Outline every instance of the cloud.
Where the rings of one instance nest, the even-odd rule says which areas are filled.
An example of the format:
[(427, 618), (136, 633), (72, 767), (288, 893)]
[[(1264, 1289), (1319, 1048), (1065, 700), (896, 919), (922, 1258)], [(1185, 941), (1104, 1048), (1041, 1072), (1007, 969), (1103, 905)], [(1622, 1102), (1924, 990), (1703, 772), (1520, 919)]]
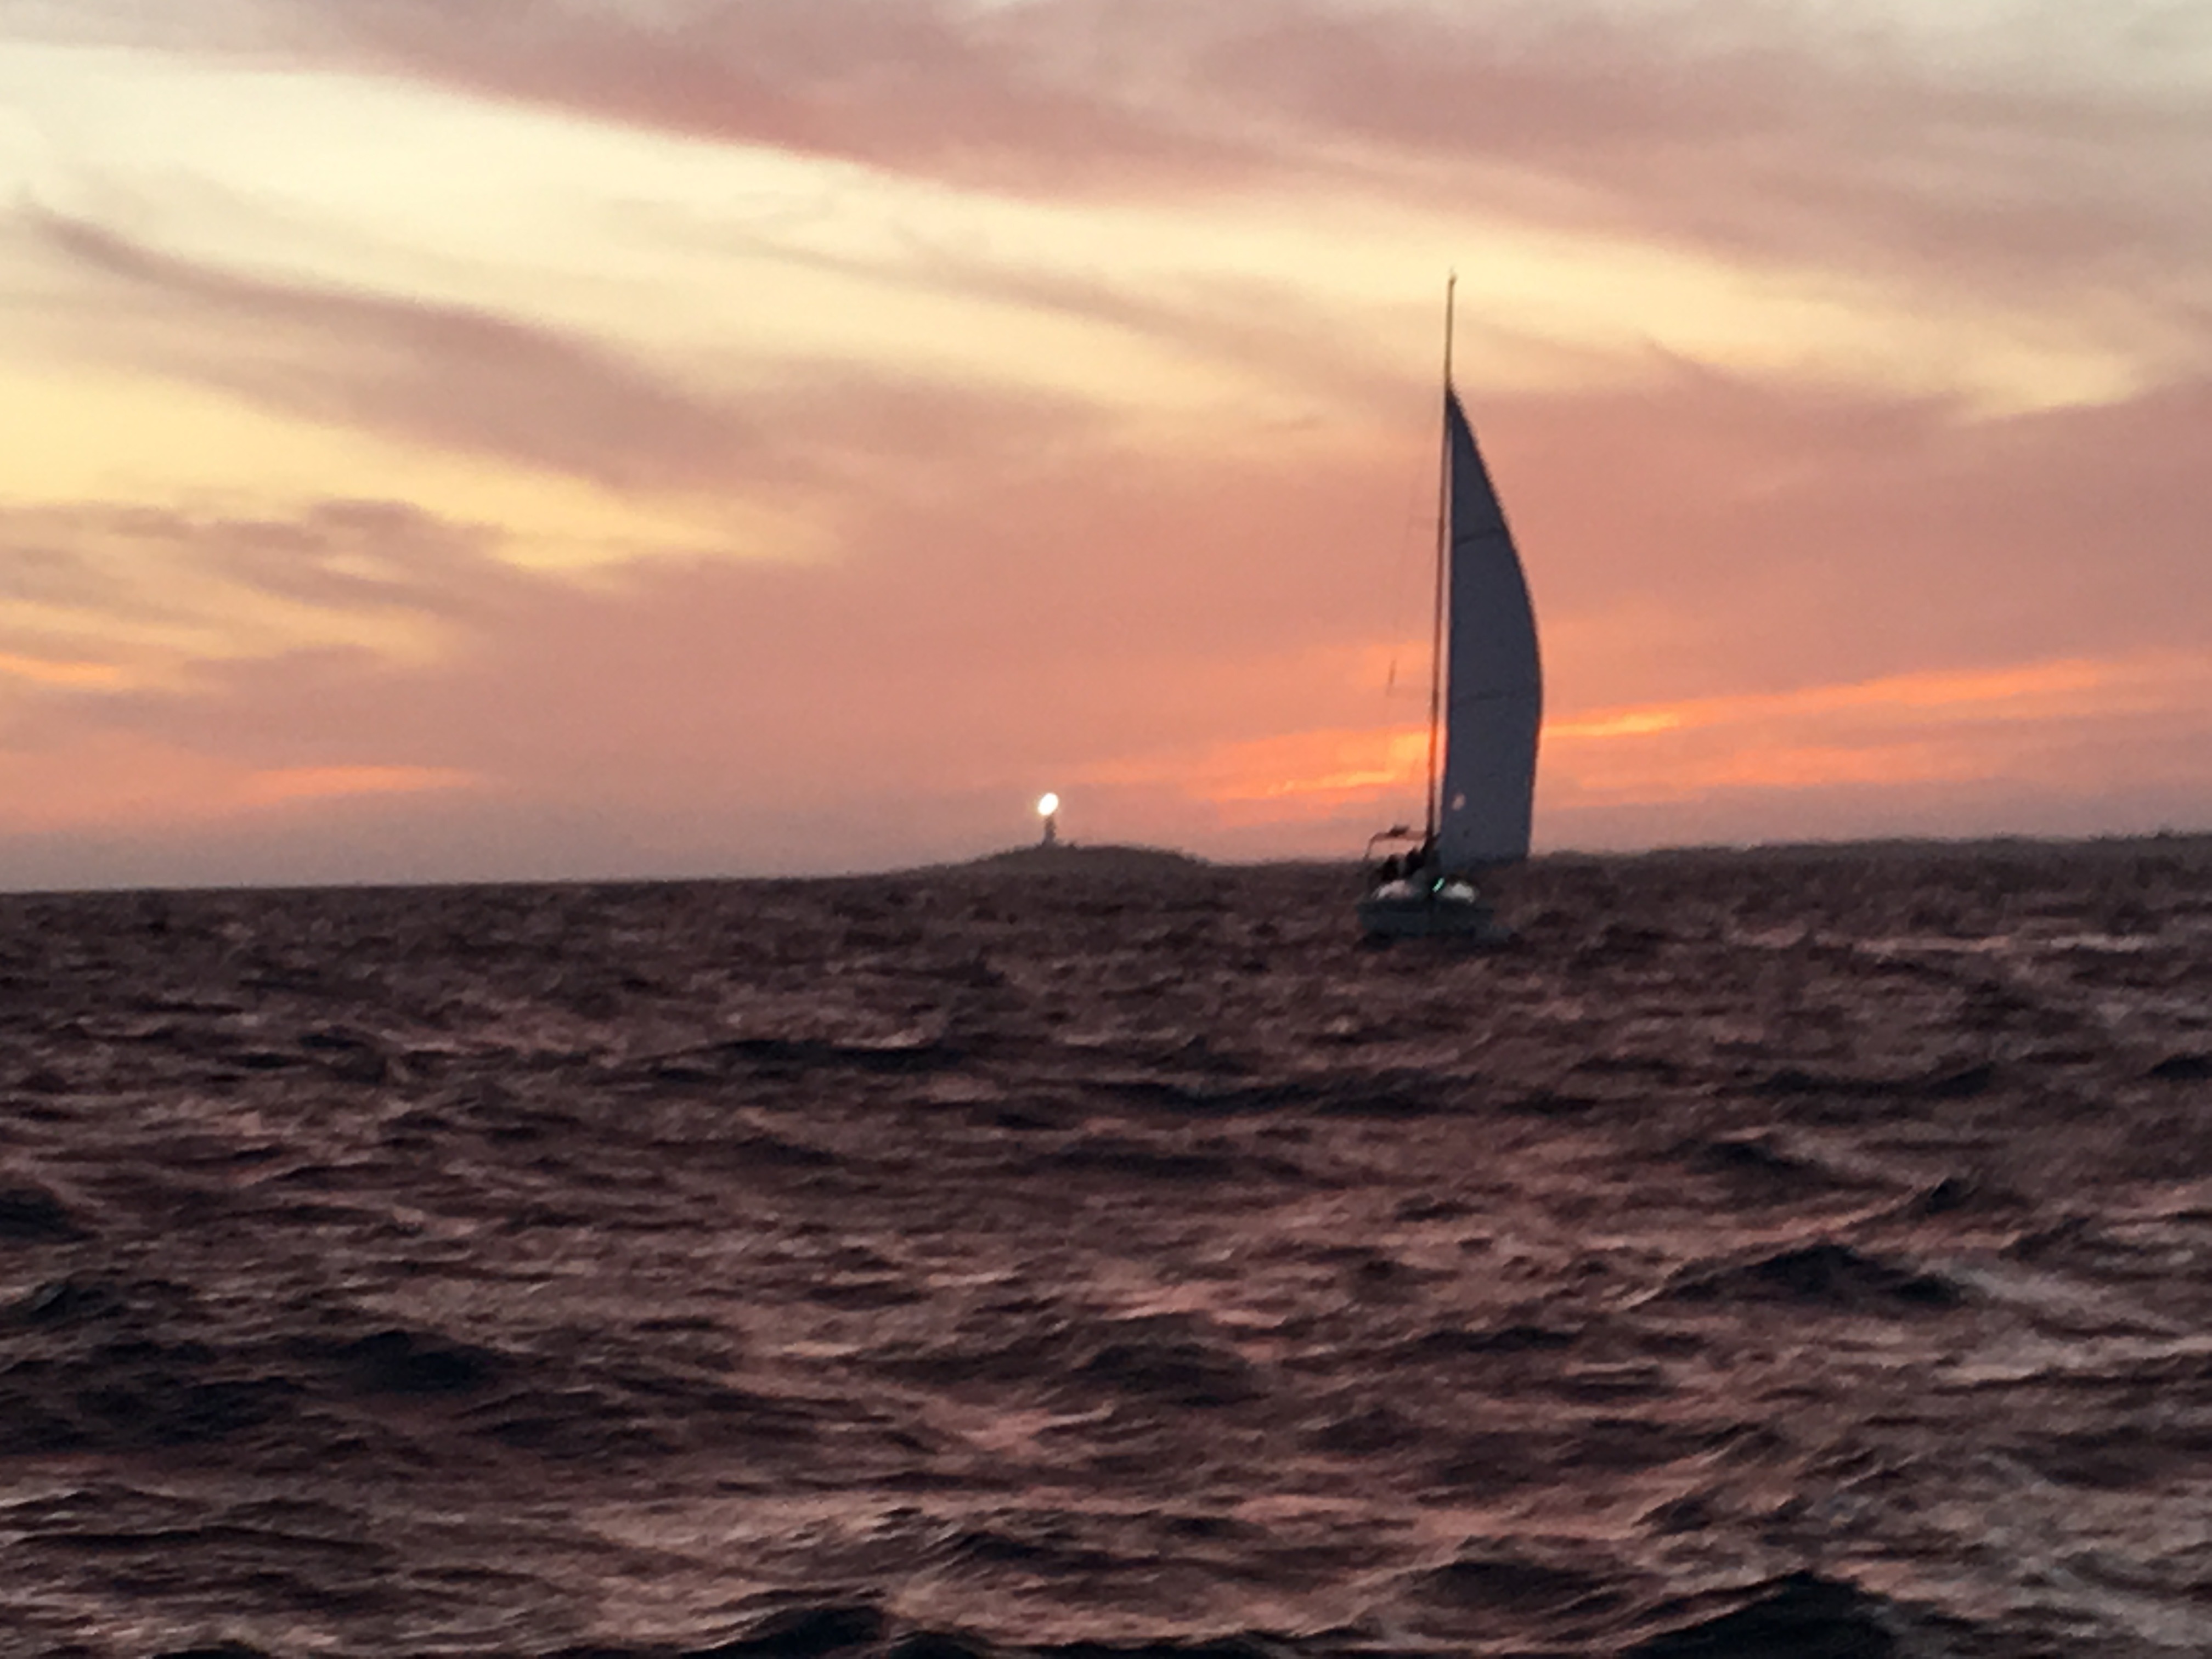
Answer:
[[(1688, 249), (1780, 290), (1799, 276), (1850, 303), (1872, 284), (1962, 321), (2044, 301), (2031, 346), (2100, 331), (2133, 340), (2154, 392), (1994, 419), (1953, 396), (1903, 398), (1711, 372), (1654, 350), (1546, 391), (1470, 390), (1537, 591), (1555, 714), (1540, 834), (1652, 841), (1730, 823), (1789, 834), (1818, 823), (2060, 827), (2090, 799), (2130, 823), (2206, 799), (2193, 669), (2211, 599), (2208, 265), (2212, 265), (2212, 109), (2181, 38), (2129, 45), (2148, 11), (2002, 8), (1988, 29), (1814, 22), (1814, 9), (1701, 0), (1663, 6), (1384, 4), (1368, 0), (234, 0), (185, 9), (0, 0), (0, 27), (366, 74), (694, 138), (855, 164), (923, 189), (879, 196), (945, 239), (722, 237), (736, 260), (775, 258), (963, 300), (976, 337), (926, 342), (962, 383), (842, 362), (658, 351), (531, 315), (185, 253), (118, 227), (184, 224), (189, 211), (75, 217), (21, 206), (6, 222), (12, 307), (27, 337), (448, 459), (613, 491), (802, 520), (835, 557), (769, 563), (732, 531), (579, 578), (520, 568), (535, 550), (421, 504), (331, 499), (298, 510), (92, 501), (0, 514), (0, 883), (37, 871), (155, 870), (189, 839), (194, 871), (470, 874), (838, 867), (956, 852), (1024, 833), (1037, 789), (1064, 787), (1069, 830), (1262, 853), (1354, 847), (1403, 774), (1414, 701), (1377, 696), (1381, 665), (1419, 623), (1394, 597), (1408, 477), (1434, 453), (1430, 411), (1372, 366), (1382, 353), (1297, 270), (1233, 287), (1195, 268), (1251, 263), (1254, 226), (1365, 224), (1486, 256), (1501, 221), (1553, 228), (1624, 262), (1617, 290), (1564, 305), (1633, 317), (1644, 246)], [(998, 379), (983, 338), (1043, 316), (1207, 368), (1225, 412), (1202, 429)], [(1118, 226), (1234, 220), (1220, 240), (1162, 241), (1146, 270), (1025, 240), (1052, 217), (930, 216), (947, 186), (1059, 207), (1137, 206)], [(205, 247), (346, 249), (304, 222)]]
[(1708, 250), (1851, 270), (1964, 273), (2011, 287), (2153, 255), (2203, 260), (2212, 216), (2174, 190), (2212, 151), (2201, 97), (2022, 67), (2020, 46), (2038, 32), (2032, 18), (2008, 15), (1968, 52), (1944, 61), (1908, 33), (1869, 20), (1841, 40), (1791, 7), (1727, 5), (1554, 10), (1540, 24), (1528, 9), (1255, 4), (1237, 9), (1243, 48), (1212, 56), (1228, 100), (1317, 142), (1437, 170), (1438, 190), (1577, 228), (1607, 228)]
[[(1108, 416), (1076, 398), (1024, 386), (955, 383), (847, 362), (771, 361), (752, 364), (743, 386), (718, 386), (572, 331), (490, 311), (240, 272), (161, 252), (103, 226), (26, 206), (14, 215), (16, 240), (43, 256), (54, 282), (39, 305), (42, 319), (89, 357), (215, 389), (284, 417), (377, 435), (429, 451), (563, 476), (617, 492), (725, 501), (771, 513), (835, 514), (837, 502), (854, 489), (933, 491), (947, 465), (1020, 467), (1025, 455), (1103, 436)], [(226, 556), (234, 562), (261, 557), (252, 538), (234, 538)], [(375, 583), (324, 568), (316, 580), (351, 581), (365, 602)]]
[(587, 339), (477, 309), (253, 277), (161, 252), (96, 224), (26, 206), (15, 216), (19, 233), (74, 281), (71, 300), (49, 301), (52, 313), (95, 353), (222, 388), (291, 416), (370, 431), (578, 477), (615, 489), (699, 489), (762, 471), (764, 441), (757, 425), (740, 410)]
[(2111, 405), (1978, 419), (1945, 400), (1887, 400), (1722, 376), (1678, 365), (1654, 384), (1635, 390), (1494, 399), (1476, 414), (1531, 566), (1549, 660), (1581, 664), (1573, 705), (1589, 708), (1656, 702), (1639, 689), (1667, 684), (1674, 699), (1755, 688), (1764, 690), (2196, 645), (2212, 608), (2212, 571), (2200, 526), (2212, 520), (2212, 480), (2196, 459), (2197, 434), (2212, 427), (2212, 380), (2189, 381)]
[[(1097, 266), (1058, 267), (994, 253), (986, 246), (910, 234), (894, 256), (838, 252), (779, 240), (772, 234), (640, 210), (624, 220), (662, 246), (786, 265), (893, 289), (902, 298), (923, 296), (982, 307), (1002, 318), (1042, 318), (1077, 324), (1091, 339), (1158, 347), (1164, 358), (1228, 370), (1249, 382), (1295, 388), (1304, 399), (1334, 399), (1373, 408), (1403, 391), (1402, 381), (1366, 335), (1346, 329), (1341, 307), (1297, 287), (1291, 272), (1255, 280), (1192, 270), (1102, 273)], [(1471, 317), (1462, 326), (1524, 353), (1535, 348), (1531, 337)]]
[(1253, 134), (1214, 130), (1201, 103), (1164, 97), (1160, 71), (1173, 73), (1190, 32), (1174, 10), (1146, 7), (1142, 26), (1110, 7), (1060, 4), (978, 8), (943, 0), (823, 0), (818, 3), (716, 3), (648, 7), (558, 3), (521, 11), (486, 0), (398, 0), (369, 9), (308, 3), (284, 7), (302, 38), (332, 53), (474, 92), (546, 105), (682, 134), (865, 163), (890, 171), (1024, 192), (1109, 190), (1128, 178), (1237, 179), (1267, 165)]
[(393, 503), (331, 500), (294, 517), (197, 514), (179, 510), (98, 503), (0, 507), (0, 588), (9, 602), (0, 614), (0, 680), (116, 694), (182, 685), (209, 663), (303, 651), (352, 648), (412, 659), (435, 653), (439, 641), (500, 600), (507, 567), (489, 554), (490, 533)]
[[(391, 505), (334, 502), (288, 520), (138, 515), (134, 547), (162, 549), (167, 576), (130, 601), (173, 617), (281, 604), (307, 643), (179, 659), (126, 686), (2, 679), (0, 883), (161, 867), (156, 846), (191, 847), (191, 870), (228, 879), (643, 874), (874, 867), (982, 850), (1033, 833), (1028, 803), (1057, 787), (1072, 836), (1177, 842), (1218, 854), (1344, 853), (1412, 802), (1419, 701), (1381, 695), (1395, 613), (1386, 575), (1404, 470), (1370, 448), (1296, 438), (1227, 455), (1049, 447), (1015, 467), (987, 441), (968, 467), (855, 491), (843, 558), (816, 565), (663, 556), (571, 577), (514, 568), (497, 534)], [(1972, 422), (1939, 404), (1851, 399), (1675, 370), (1634, 396), (1503, 398), (1478, 414), (1537, 590), (1552, 695), (1538, 833), (1546, 844), (1638, 844), (1687, 836), (2154, 826), (2212, 813), (2202, 623), (2212, 598), (2198, 528), (2212, 514), (2195, 445), (2212, 387), (2180, 388), (2109, 409)], [(96, 636), (117, 508), (40, 518), (50, 592), (76, 595), (70, 627)], [(345, 635), (367, 607), (436, 642), (414, 651)], [(31, 635), (0, 638), (0, 651), (33, 661), (94, 661)]]
[[(2172, 8), (2113, 5), (2088, 19), (2024, 5), (1996, 9), (1980, 26), (1915, 24), (1734, 0), (1661, 6), (1377, 3), (1377, 0), (1035, 0), (1012, 6), (941, 0), (552, 0), (523, 8), (493, 0), (265, 0), (215, 15), (196, 38), (695, 137), (863, 165), (894, 174), (1056, 201), (1341, 194), (1666, 243), (1723, 257), (1963, 287), (1988, 297), (2105, 288), (2111, 304), (2164, 317), (2203, 346), (2203, 319), (2187, 315), (2212, 252), (2212, 205), (2196, 183), (2212, 163), (2212, 119), (2201, 77), (2208, 26)], [(173, 46), (194, 32), (89, 4), (76, 31), (140, 33)]]
[[(330, 502), (293, 520), (140, 517), (146, 591), (168, 590), (163, 616), (187, 619), (282, 603), (304, 638), (345, 637), (370, 589), (397, 625), (435, 634), (436, 650), (405, 651), (352, 642), (205, 653), (123, 689), (30, 685), (6, 706), (0, 820), (20, 838), (76, 827), (160, 840), (161, 823), (191, 826), (195, 846), (265, 847), (258, 826), (280, 808), (323, 852), (322, 878), (496, 873), (470, 859), (489, 844), (512, 869), (547, 874), (878, 864), (972, 848), (994, 799), (1030, 800), (1056, 769), (1124, 738), (1279, 713), (1304, 665), (1328, 657), (1332, 609), (1299, 606), (1316, 566), (1333, 565), (1340, 592), (1358, 593), (1332, 523), (1341, 475), (1291, 489), (1251, 461), (1226, 472), (1199, 457), (1088, 475), (1074, 456), (1056, 450), (1018, 477), (994, 475), (994, 459), (927, 493), (895, 480), (854, 504), (854, 550), (834, 565), (761, 565), (670, 556), (570, 577), (514, 568), (495, 536), (392, 505)], [(272, 791), (268, 779), (469, 778), (412, 801)], [(40, 539), (92, 567), (107, 556), (114, 508), (41, 514)], [(58, 878), (58, 852), (16, 846), (12, 868)], [(1288, 702), (1327, 699), (1326, 684), (1306, 684)], [(394, 835), (391, 813), (404, 805), (414, 833)], [(71, 624), (96, 633), (98, 613), (85, 608)]]
[[(2212, 687), (2212, 652), (2202, 648), (2144, 651), (2120, 658), (2024, 662), (1994, 670), (1911, 674), (1771, 694), (1745, 693), (1561, 722), (1547, 734), (1562, 805), (1683, 800), (1734, 789), (1794, 790), (1848, 784), (1887, 786), (2045, 776), (2056, 794), (2083, 791), (2094, 774), (2097, 790), (2118, 782), (2108, 762), (2051, 763), (2095, 731), (2162, 740), (2178, 755), (2203, 749), (2212, 738), (2206, 694)], [(2212, 763), (2196, 771), (2212, 787)]]
[(0, 678), (11, 678), (40, 685), (100, 688), (121, 684), (124, 672), (116, 665), (105, 662), (0, 653)]
[[(2154, 652), (2119, 659), (2026, 662), (1993, 670), (1920, 673), (1580, 714), (1547, 721), (1541, 739), (1540, 811), (1551, 843), (1575, 845), (1579, 833), (1624, 805), (1662, 815), (1692, 803), (1764, 795), (1770, 820), (1781, 798), (1811, 799), (1830, 811), (1839, 792), (1850, 793), (1853, 829), (1880, 829), (1885, 799), (1911, 799), (1917, 786), (1946, 787), (2041, 777), (2049, 794), (2038, 808), (2127, 789), (2127, 777), (2106, 758), (2077, 753), (2087, 732), (2125, 733), (2130, 767), (2155, 749), (2172, 778), (2186, 777), (2200, 793), (2200, 811), (2212, 808), (2212, 650)], [(1428, 743), (1419, 726), (1288, 732), (1102, 764), (1078, 775), (1083, 782), (1179, 790), (1243, 825), (1356, 824), (1421, 800)], [(1808, 810), (1791, 834), (1823, 833), (1821, 820)]]

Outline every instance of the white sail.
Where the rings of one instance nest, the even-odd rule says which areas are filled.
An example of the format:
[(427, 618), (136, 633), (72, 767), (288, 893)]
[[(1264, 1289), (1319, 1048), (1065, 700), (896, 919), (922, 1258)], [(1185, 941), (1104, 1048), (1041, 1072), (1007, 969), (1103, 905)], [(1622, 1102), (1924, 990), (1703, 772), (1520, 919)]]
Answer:
[(1528, 856), (1541, 699), (1540, 668), (1534, 614), (1523, 573), (1494, 489), (1456, 395), (1447, 389), (1445, 407), (1449, 544), (1444, 757), (1439, 807), (1437, 861), (1446, 872), (1462, 872)]

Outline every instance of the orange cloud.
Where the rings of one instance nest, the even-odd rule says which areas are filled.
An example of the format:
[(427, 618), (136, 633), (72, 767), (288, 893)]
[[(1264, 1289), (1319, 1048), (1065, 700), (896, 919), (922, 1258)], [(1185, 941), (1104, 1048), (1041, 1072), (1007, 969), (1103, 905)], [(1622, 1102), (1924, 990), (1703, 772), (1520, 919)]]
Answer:
[(1808, 687), (1783, 692), (1747, 694), (1604, 712), (1545, 725), (1547, 742), (1575, 742), (1655, 735), (1719, 726), (1790, 720), (1845, 711), (1905, 710), (1924, 715), (1970, 708), (2014, 718), (2034, 718), (2051, 708), (2052, 699), (2105, 687), (2128, 675), (2128, 665), (2070, 660), (1989, 670), (1939, 671), (1888, 676), (1859, 683)]
[(1547, 727), (1547, 777), (1554, 797), (1567, 803), (1679, 801), (1730, 790), (1810, 791), (1852, 785), (1891, 787), (1999, 778), (2019, 771), (2028, 746), (2062, 743), (2097, 723), (2194, 709), (2212, 684), (2212, 656), (2160, 650), (2110, 660), (2066, 659), (1996, 669), (1922, 672), (1773, 693), (1705, 698), (1640, 710), (1617, 711)]
[(126, 678), (121, 667), (109, 663), (83, 660), (56, 660), (0, 653), (0, 674), (36, 685), (76, 689), (108, 689), (124, 684)]
[[(1802, 791), (1848, 786), (1958, 781), (2002, 775), (2018, 756), (1983, 730), (1988, 721), (2075, 726), (2088, 715), (2186, 703), (2212, 681), (2212, 658), (2157, 653), (2108, 663), (2075, 659), (1985, 670), (1942, 671), (1586, 714), (1546, 723), (1542, 793), (1578, 802), (1676, 801), (1726, 790)], [(1094, 767), (1081, 775), (1088, 783), (1173, 783), (1236, 819), (1327, 817), (1394, 797), (1411, 811), (1419, 801), (1428, 746), (1423, 728), (1324, 729), (1222, 745), (1206, 751)], [(1875, 730), (1854, 732), (1871, 715)]]
[(1372, 802), (1408, 788), (1418, 789), (1425, 771), (1427, 742), (1425, 730), (1329, 730), (1279, 735), (1202, 750), (1119, 760), (1082, 768), (1075, 781), (1091, 785), (1173, 787), (1246, 821), (1324, 816), (1352, 805)]
[(459, 769), (404, 765), (329, 765), (252, 769), (230, 757), (154, 736), (123, 732), (87, 733), (65, 750), (0, 750), (0, 834), (21, 835), (179, 825), (241, 819), (284, 808), (359, 797), (391, 797), (460, 789), (478, 781)]
[(1547, 741), (1650, 735), (1655, 732), (1676, 729), (1684, 724), (1684, 714), (1677, 708), (1626, 711), (1559, 722), (1547, 722), (1542, 733)]
[(1826, 791), (1846, 786), (1898, 786), (1987, 778), (2002, 775), (2013, 757), (1963, 738), (1899, 737), (1890, 740), (1860, 744), (1809, 741), (1737, 740), (1718, 753), (1641, 757), (1629, 763), (1598, 769), (1561, 767), (1557, 786), (1545, 792), (1577, 806), (1601, 801), (1613, 805), (1675, 803), (1730, 791), (1778, 793)]

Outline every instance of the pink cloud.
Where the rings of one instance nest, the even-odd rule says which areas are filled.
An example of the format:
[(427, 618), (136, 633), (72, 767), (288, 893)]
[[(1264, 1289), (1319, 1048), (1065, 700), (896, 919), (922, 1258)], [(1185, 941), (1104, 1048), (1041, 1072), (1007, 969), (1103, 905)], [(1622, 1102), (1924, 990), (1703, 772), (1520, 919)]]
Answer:
[(594, 342), (480, 310), (247, 276), (162, 252), (97, 225), (27, 207), (16, 212), (22, 234), (72, 282), (71, 298), (49, 307), (54, 322), (96, 354), (227, 390), (289, 416), (391, 434), (437, 447), (492, 455), (618, 488), (689, 488), (762, 472), (764, 438), (749, 416)]
[(702, 0), (675, 7), (554, 0), (524, 7), (491, 0), (258, 0), (190, 26), (88, 4), (75, 30), (294, 56), (689, 137), (860, 163), (888, 172), (1054, 199), (1181, 196), (1329, 187), (1717, 252), (1971, 285), (1982, 296), (2120, 283), (2114, 295), (2187, 321), (2187, 271), (2203, 272), (2212, 210), (2196, 185), (2212, 155), (2202, 89), (2154, 88), (2188, 38), (2165, 47), (2120, 13), (2094, 27), (2069, 16), (2063, 38), (2024, 8), (1943, 56), (1911, 32), (1865, 19), (1844, 37), (1793, 9), (1739, 0), (1663, 9), (1442, 7), (1356, 0), (1040, 0), (1010, 7), (939, 0)]
[(1476, 411), (1523, 542), (1541, 552), (1532, 574), (1553, 646), (1584, 659), (1571, 708), (1657, 701), (1644, 689), (1663, 685), (1669, 699), (2125, 652), (2160, 645), (2194, 648), (2212, 611), (2212, 574), (2199, 527), (2212, 513), (2212, 479), (2196, 460), (2197, 434), (2212, 427), (2212, 382), (2190, 381), (2116, 404), (1979, 420), (1942, 401), (1887, 401), (1741, 380), (1684, 368), (1650, 390), (1495, 400)]

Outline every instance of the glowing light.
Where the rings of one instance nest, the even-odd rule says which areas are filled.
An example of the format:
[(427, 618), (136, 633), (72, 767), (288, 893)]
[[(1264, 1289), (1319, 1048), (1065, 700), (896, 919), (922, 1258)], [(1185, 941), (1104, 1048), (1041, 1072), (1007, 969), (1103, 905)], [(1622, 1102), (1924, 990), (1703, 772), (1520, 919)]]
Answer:
[(1058, 795), (1053, 793), (1047, 793), (1040, 798), (1036, 804), (1036, 810), (1040, 817), (1048, 817), (1056, 813), (1060, 804)]

